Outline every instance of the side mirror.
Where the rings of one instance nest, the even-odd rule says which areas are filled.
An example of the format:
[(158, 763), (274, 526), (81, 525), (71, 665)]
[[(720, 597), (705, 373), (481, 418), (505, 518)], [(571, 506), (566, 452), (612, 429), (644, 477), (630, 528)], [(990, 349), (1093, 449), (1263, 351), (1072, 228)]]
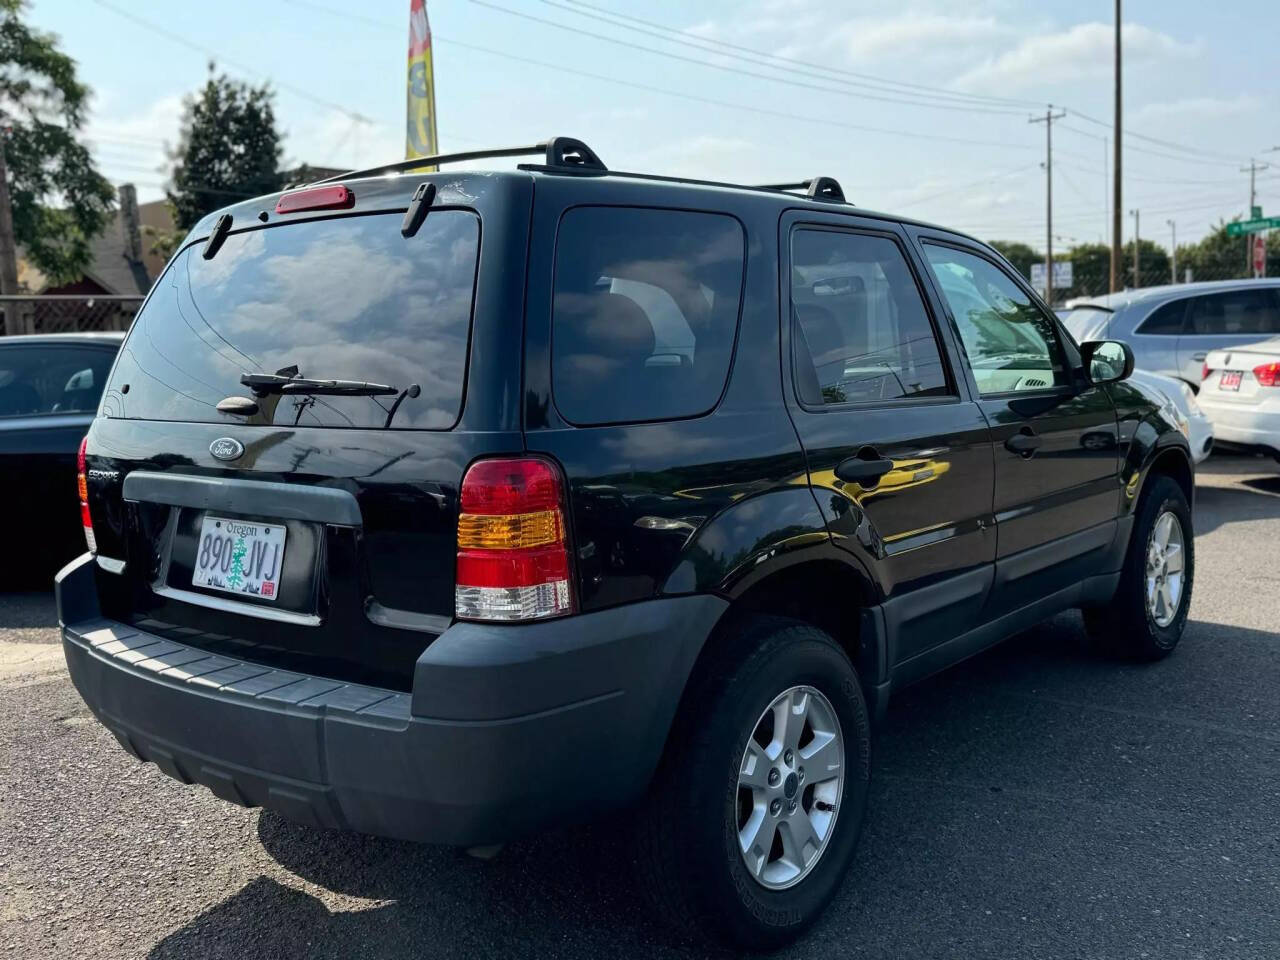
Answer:
[(1117, 382), (1128, 378), (1134, 370), (1135, 358), (1131, 347), (1123, 341), (1110, 340), (1084, 342), (1080, 347), (1084, 370), (1089, 381), (1095, 385)]

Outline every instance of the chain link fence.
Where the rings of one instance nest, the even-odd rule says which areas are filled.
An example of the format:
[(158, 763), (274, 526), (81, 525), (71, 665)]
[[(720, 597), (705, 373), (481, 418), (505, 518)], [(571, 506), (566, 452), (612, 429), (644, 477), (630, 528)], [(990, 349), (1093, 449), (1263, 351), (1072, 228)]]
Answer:
[(133, 296), (26, 295), (22, 296), (0, 296), (0, 335), (35, 334), (73, 332), (124, 331), (129, 328), (143, 301), (143, 297)]

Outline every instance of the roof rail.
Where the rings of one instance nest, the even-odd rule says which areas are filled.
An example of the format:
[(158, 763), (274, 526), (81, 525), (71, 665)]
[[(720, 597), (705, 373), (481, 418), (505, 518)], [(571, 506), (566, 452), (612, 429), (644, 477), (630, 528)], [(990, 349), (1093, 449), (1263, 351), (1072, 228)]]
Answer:
[(820, 176), (794, 183), (768, 184), (757, 185), (758, 189), (785, 191), (804, 190), (807, 196), (816, 199), (843, 203), (847, 201), (841, 186), (835, 178)]
[(583, 141), (568, 137), (557, 136), (540, 143), (524, 146), (496, 148), (458, 152), (404, 160), (369, 168), (353, 170), (312, 182), (316, 184), (331, 183), (353, 178), (412, 171), (427, 166), (437, 166), (470, 160), (504, 157), (543, 155), (547, 167), (603, 171), (608, 169), (595, 153)]

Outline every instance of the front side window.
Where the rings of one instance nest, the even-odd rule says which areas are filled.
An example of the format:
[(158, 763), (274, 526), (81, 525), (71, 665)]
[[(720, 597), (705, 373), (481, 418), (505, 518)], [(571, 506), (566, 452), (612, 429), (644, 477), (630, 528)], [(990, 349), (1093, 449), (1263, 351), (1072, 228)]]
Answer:
[(576, 425), (589, 425), (673, 419), (709, 413), (724, 390), (735, 340), (743, 275), (745, 237), (738, 220), (721, 214), (641, 208), (582, 207), (569, 210), (562, 219), (557, 240), (552, 323), (552, 368), (554, 401), (565, 418)]
[(1280, 333), (1280, 306), (1273, 291), (1266, 289), (1248, 289), (1200, 296), (1190, 306), (1189, 327), (1191, 333), (1205, 335), (1234, 335), (1249, 334), (1272, 335)]
[(899, 245), (887, 237), (802, 228), (792, 238), (791, 307), (797, 385), (801, 398), (814, 403), (868, 402), (950, 395), (937, 338), (920, 293)]
[(94, 413), (98, 405), (114, 355), (114, 350), (78, 345), (23, 345), (0, 348), (0, 418), (63, 413)]
[(925, 244), (925, 250), (941, 290), (952, 312), (980, 394), (985, 395), (1044, 389), (1067, 384), (1066, 370), (1053, 322), (1011, 278), (991, 262), (975, 254), (934, 244)]

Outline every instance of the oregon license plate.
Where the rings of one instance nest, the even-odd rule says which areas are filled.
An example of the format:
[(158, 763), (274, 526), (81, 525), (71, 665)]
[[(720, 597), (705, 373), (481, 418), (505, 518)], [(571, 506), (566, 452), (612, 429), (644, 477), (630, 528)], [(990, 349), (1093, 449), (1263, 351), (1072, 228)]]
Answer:
[(1221, 372), (1218, 387), (1221, 390), (1239, 391), (1242, 379), (1242, 371), (1234, 371), (1228, 370)]
[(286, 532), (284, 525), (258, 523), (207, 516), (203, 519), (197, 548), (192, 578), (193, 585), (274, 601), (278, 598), (280, 576), (284, 555)]

